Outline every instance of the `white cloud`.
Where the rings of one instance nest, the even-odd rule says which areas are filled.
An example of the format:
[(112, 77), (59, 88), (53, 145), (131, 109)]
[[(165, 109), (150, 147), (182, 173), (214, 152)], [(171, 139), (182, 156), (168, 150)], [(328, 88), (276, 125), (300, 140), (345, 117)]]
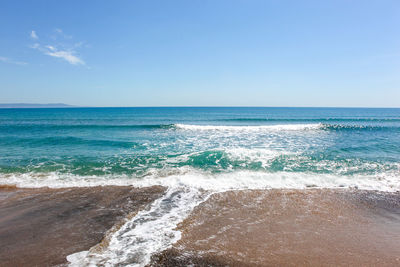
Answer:
[(18, 61), (16, 61), (6, 57), (1, 57), (0, 55), (0, 62), (12, 64), (19, 65), (26, 65), (29, 63)]
[[(51, 44), (45, 44), (35, 43), (32, 45), (30, 47), (39, 51), (46, 55), (53, 57), (62, 59), (73, 65), (85, 65), (85, 63), (77, 54), (76, 50), (81, 46), (82, 42), (76, 43), (75, 44), (69, 43), (65, 43), (65, 39), (62, 43), (58, 42), (57, 45)], [(60, 34), (66, 38), (66, 36), (61, 29), (55, 29), (56, 33)], [(34, 31), (31, 32), (34, 33)]]
[(45, 52), (45, 54), (53, 57), (60, 58), (65, 60), (71, 64), (76, 65), (85, 65), (85, 62), (81, 59), (75, 55), (74, 56), (74, 51), (58, 51), (52, 47), (50, 48), (53, 48)]
[(32, 39), (38, 39), (38, 37), (35, 31), (33, 30), (32, 30), (30, 35)]

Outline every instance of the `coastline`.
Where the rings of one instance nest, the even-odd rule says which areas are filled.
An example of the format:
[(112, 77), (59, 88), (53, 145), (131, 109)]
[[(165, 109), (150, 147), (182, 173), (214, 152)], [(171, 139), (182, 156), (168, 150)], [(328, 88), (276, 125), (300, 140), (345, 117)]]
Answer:
[(196, 208), (187, 219), (182, 222), (179, 227), (183, 237), (173, 247), (152, 257), (152, 266), (315, 266), (392, 266), (400, 264), (400, 193), (391, 193), (345, 189), (305, 189), (301, 190), (274, 189), (270, 190), (249, 190), (231, 191), (215, 194)]
[(158, 186), (143, 188), (136, 188), (128, 186), (108, 186), (64, 188), (55, 189), (47, 188), (18, 188), (10, 186), (0, 186), (0, 193), (0, 255), (0, 266), (42, 266), (67, 265), (66, 257), (70, 254), (86, 250), (102, 242), (106, 234), (114, 225), (123, 223), (127, 216), (145, 208), (164, 193), (165, 188)]
[[(280, 265), (291, 266), (322, 265), (326, 266), (341, 265), (369, 266), (374, 265), (388, 266), (400, 264), (400, 191), (395, 193), (349, 189), (258, 189), (228, 191), (214, 194), (195, 208), (186, 219), (179, 224), (177, 228), (182, 234), (181, 239), (170, 248), (152, 256), (149, 266), (186, 266), (190, 264), (197, 266), (263, 266)], [(0, 243), (7, 245), (0, 247), (0, 266), (58, 266), (67, 264), (66, 256), (85, 250), (101, 248), (108, 242), (104, 237), (114, 228), (135, 215), (137, 211), (144, 209), (165, 193), (165, 188), (160, 186), (137, 188), (126, 186), (109, 186), (62, 188), (19, 188), (4, 185), (0, 189)]]

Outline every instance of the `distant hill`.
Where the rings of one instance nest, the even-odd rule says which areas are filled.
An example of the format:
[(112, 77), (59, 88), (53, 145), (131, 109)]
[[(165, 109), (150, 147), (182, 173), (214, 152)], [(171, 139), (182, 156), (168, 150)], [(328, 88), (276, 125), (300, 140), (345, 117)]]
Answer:
[(0, 108), (62, 108), (77, 107), (75, 106), (62, 103), (53, 103), (41, 104), (23, 103), (8, 103), (6, 104), (0, 104)]

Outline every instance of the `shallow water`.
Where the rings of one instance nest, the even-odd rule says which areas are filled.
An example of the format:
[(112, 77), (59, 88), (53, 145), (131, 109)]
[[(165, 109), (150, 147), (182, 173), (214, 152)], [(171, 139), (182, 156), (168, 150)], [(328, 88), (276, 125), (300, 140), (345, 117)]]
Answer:
[(368, 189), (399, 190), (398, 182), (400, 155), (400, 109), (284, 108), (75, 108), (71, 109), (0, 109), (0, 183), (24, 186), (61, 186), (103, 184), (132, 184), (169, 177), (191, 183), (191, 177), (196, 176), (194, 180), (203, 179), (205, 184), (222, 182), (240, 188), (246, 185), (268, 187), (294, 187), (317, 186), (325, 187), (356, 186)]
[(169, 247), (180, 238), (180, 232), (174, 228), (192, 212), (195, 206), (206, 200), (214, 193), (240, 189), (260, 189), (353, 188), (394, 192), (400, 190), (400, 109), (287, 108), (79, 108), (57, 109), (0, 109), (0, 184), (16, 185), (20, 187), (61, 187), (107, 185), (132, 185), (136, 187), (159, 185), (168, 187), (167, 193), (161, 198), (154, 202), (150, 209), (139, 213), (111, 237), (109, 247), (100, 254), (92, 251), (70, 255), (69, 260), (78, 266), (87, 265), (113, 266), (118, 264), (143, 266), (149, 263), (151, 255), (158, 253)]

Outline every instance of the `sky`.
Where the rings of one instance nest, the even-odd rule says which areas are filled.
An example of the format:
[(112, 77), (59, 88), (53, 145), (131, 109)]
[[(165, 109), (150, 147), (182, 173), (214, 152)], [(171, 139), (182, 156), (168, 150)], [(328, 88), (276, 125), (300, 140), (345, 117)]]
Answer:
[(21, 1), (1, 0), (0, 8), (0, 103), (63, 103), (86, 106), (318, 106), (335, 107), (400, 107), (400, 0), (323, 0), (309, 1), (267, 0), (213, 0), (73, 1)]

